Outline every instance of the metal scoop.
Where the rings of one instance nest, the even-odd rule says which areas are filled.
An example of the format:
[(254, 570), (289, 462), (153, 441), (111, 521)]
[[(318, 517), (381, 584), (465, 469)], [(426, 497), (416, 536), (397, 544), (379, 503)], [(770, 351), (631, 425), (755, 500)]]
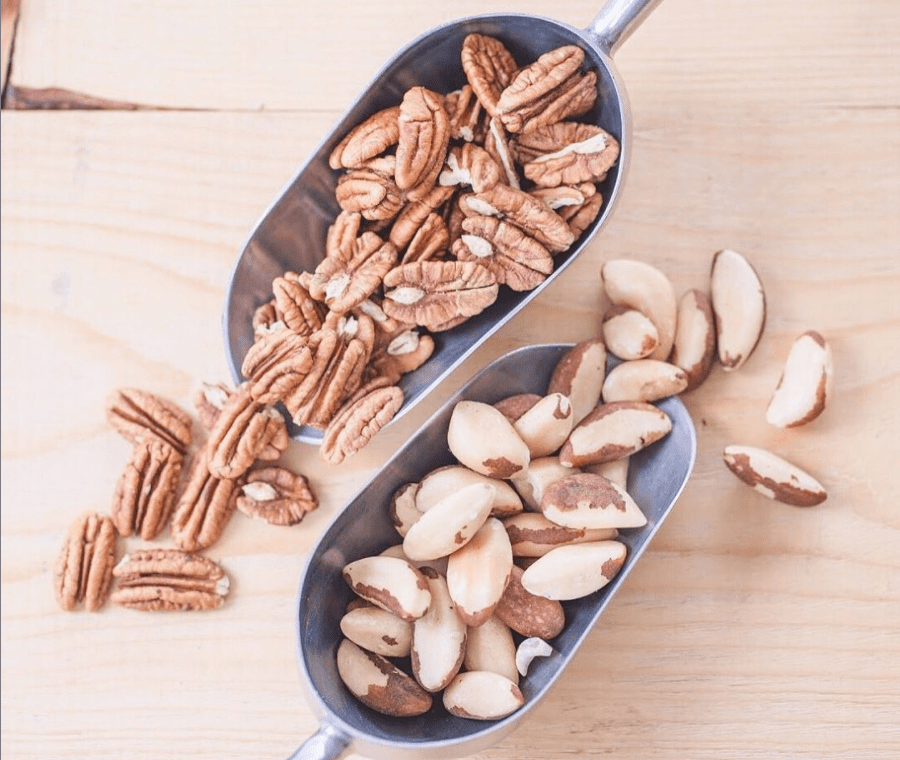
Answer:
[[(592, 111), (578, 120), (597, 124), (620, 141), (620, 158), (598, 188), (605, 201), (598, 217), (567, 252), (556, 255), (554, 272), (538, 287), (528, 292), (514, 292), (504, 286), (494, 305), (454, 329), (435, 334), (435, 349), (430, 359), (416, 371), (405, 375), (401, 382), (405, 400), (397, 416), (402, 415), (565, 270), (605, 222), (618, 198), (631, 154), (631, 119), (625, 90), (610, 56), (661, 0), (611, 0), (584, 31), (557, 21), (526, 14), (494, 14), (464, 18), (439, 26), (416, 39), (389, 61), (326, 137), (257, 224), (233, 268), (227, 288), (223, 325), (227, 358), (235, 383), (242, 381), (241, 364), (253, 341), (252, 317), (256, 308), (272, 298), (272, 280), (287, 271), (313, 271), (323, 256), (326, 231), (340, 211), (334, 192), (338, 174), (328, 167), (329, 153), (350, 129), (378, 110), (399, 104), (406, 90), (420, 84), (443, 94), (455, 91), (467, 82), (460, 62), (461, 43), (472, 32), (499, 37), (520, 64), (530, 63), (549, 50), (565, 45), (577, 45), (585, 50), (584, 68), (598, 72), (598, 103)], [(293, 439), (309, 443), (321, 442), (322, 432), (313, 428), (289, 424)]]
[(570, 344), (535, 345), (514, 351), (488, 365), (447, 401), (352, 500), (331, 523), (308, 558), (298, 592), (297, 639), (301, 677), (311, 706), (321, 721), (320, 729), (292, 756), (292, 760), (333, 760), (349, 750), (374, 758), (388, 760), (453, 758), (476, 753), (507, 736), (539, 701), (563, 671), (672, 508), (693, 469), (697, 437), (690, 417), (681, 401), (673, 397), (657, 404), (672, 418), (673, 428), (665, 438), (631, 456), (627, 489), (648, 519), (646, 527), (621, 530), (619, 539), (629, 547), (625, 565), (610, 584), (587, 597), (564, 603), (567, 625), (552, 641), (553, 655), (535, 659), (520, 685), (527, 704), (505, 719), (487, 722), (456, 717), (445, 711), (438, 694), (430, 711), (416, 718), (393, 718), (377, 713), (355, 700), (339, 678), (335, 654), (342, 635), (338, 624), (353, 594), (340, 573), (348, 562), (378, 553), (400, 540), (389, 514), (390, 498), (401, 485), (419, 481), (432, 470), (455, 462), (447, 444), (447, 428), (454, 405), (463, 399), (493, 403), (514, 393), (545, 393), (552, 370)]

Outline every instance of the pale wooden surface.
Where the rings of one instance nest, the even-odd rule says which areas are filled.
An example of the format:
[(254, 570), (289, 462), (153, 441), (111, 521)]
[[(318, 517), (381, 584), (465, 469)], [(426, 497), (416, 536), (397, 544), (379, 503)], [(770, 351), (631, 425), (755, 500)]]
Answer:
[[(312, 449), (294, 445), (285, 459), (309, 476), (323, 503), (295, 529), (275, 529), (238, 516), (210, 553), (236, 580), (228, 606), (212, 614), (145, 615), (111, 607), (96, 615), (61, 613), (53, 598), (50, 570), (67, 526), (84, 509), (106, 510), (129, 447), (103, 423), (103, 398), (115, 387), (137, 384), (188, 406), (199, 382), (227, 380), (218, 320), (231, 262), (258, 216), (385, 58), (428, 27), (465, 13), (502, 10), (544, 13), (583, 27), (597, 9), (593, 3), (478, 2), (350, 2), (336, 5), (299, 2), (25, 2), (21, 6), (10, 77), (12, 91), (52, 89), (172, 111), (2, 113), (2, 754), (4, 758), (285, 758), (317, 726), (300, 693), (292, 623), (295, 588), (306, 551), (334, 513), (447, 395), (487, 361), (519, 345), (594, 336), (602, 306), (597, 270), (605, 258), (633, 255), (668, 272), (678, 290), (704, 286), (712, 253), (725, 245), (746, 252), (762, 274), (770, 301), (766, 333), (756, 353), (738, 374), (716, 371), (705, 386), (685, 398), (698, 426), (699, 450), (695, 474), (669, 519), (561, 681), (513, 735), (478, 758), (532, 760), (566, 757), (669, 758), (895, 758), (900, 756), (900, 493), (895, 432), (900, 428), (900, 7), (892, 0), (718, 2), (667, 0), (616, 56), (635, 111), (634, 161), (621, 203), (607, 228), (558, 282), (479, 351), (432, 396), (342, 468), (325, 467)], [(813, 327), (832, 343), (836, 369), (834, 400), (824, 416), (804, 429), (779, 433), (762, 416), (791, 339)], [(814, 510), (798, 510), (766, 500), (737, 483), (720, 462), (723, 445), (735, 442), (771, 446), (806, 467), (829, 487), (829, 500)]]

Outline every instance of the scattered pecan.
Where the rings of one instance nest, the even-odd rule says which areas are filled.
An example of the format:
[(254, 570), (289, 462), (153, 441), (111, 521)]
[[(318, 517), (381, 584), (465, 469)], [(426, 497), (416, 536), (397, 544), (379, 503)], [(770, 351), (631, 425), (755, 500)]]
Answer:
[(214, 384), (204, 382), (195, 394), (193, 401), (200, 423), (207, 431), (211, 430), (219, 416), (222, 409), (233, 391), (222, 383)]
[(384, 284), (386, 290), (383, 308), (389, 316), (434, 330), (446, 329), (445, 325), (477, 314), (495, 301), (499, 291), (495, 276), (484, 265), (474, 262), (446, 261), (426, 261), (403, 265), (394, 269), (385, 277)]
[(553, 258), (545, 247), (515, 226), (494, 217), (474, 216), (463, 220), (464, 233), (453, 249), (457, 259), (478, 261), (492, 271), (498, 282), (504, 284), (517, 291), (531, 290), (543, 281), (553, 270)]
[(469, 84), (472, 88), (485, 110), (492, 116), (497, 116), (497, 105), (501, 94), (512, 81), (518, 66), (511, 53), (499, 39), (490, 36), (473, 33), (465, 38), (461, 51), (461, 64)]
[(374, 114), (350, 131), (333, 150), (329, 159), (329, 164), (332, 169), (349, 168), (358, 168), (368, 160), (382, 153), (398, 141), (400, 107), (390, 107), (382, 110)]
[(325, 461), (334, 464), (338, 464), (364, 447), (379, 430), (392, 419), (403, 402), (403, 391), (396, 385), (375, 388), (343, 407), (325, 430), (319, 453)]
[(464, 145), (451, 148), (447, 156), (444, 167), (438, 178), (439, 185), (446, 186), (468, 185), (477, 193), (491, 188), (500, 181), (500, 168), (487, 150), (473, 143), (465, 143)]
[(373, 232), (364, 232), (360, 237), (356, 238), (348, 245), (336, 245), (317, 266), (310, 280), (310, 296), (325, 303), (331, 311), (342, 313), (351, 309), (374, 293), (381, 284), (384, 275), (396, 262), (399, 253), (392, 243), (384, 240)]
[(208, 466), (212, 475), (224, 479), (241, 477), (263, 453), (267, 458), (277, 458), (287, 446), (288, 438), (283, 417), (273, 408), (252, 399), (250, 382), (244, 382), (230, 395), (210, 433), (206, 446), (210, 453)]
[(469, 216), (481, 215), (498, 217), (514, 224), (542, 244), (552, 253), (558, 253), (567, 249), (574, 241), (574, 235), (564, 220), (544, 203), (526, 192), (499, 184), (487, 191), (463, 196), (460, 200), (460, 205), (464, 213)]
[(113, 522), (109, 517), (95, 513), (85, 513), (71, 525), (54, 568), (54, 582), (57, 600), (62, 609), (70, 611), (75, 609), (82, 602), (86, 610), (95, 611), (101, 608), (108, 598), (115, 559), (117, 535)]
[(579, 73), (584, 57), (584, 52), (579, 46), (569, 45), (556, 48), (542, 55), (533, 63), (519, 71), (501, 94), (496, 105), (496, 113), (510, 132), (522, 132), (588, 112), (596, 102), (596, 72)]
[(522, 164), (525, 176), (541, 187), (552, 187), (560, 185), (602, 181), (618, 159), (619, 144), (609, 133), (594, 125), (575, 122), (561, 122), (518, 135), (514, 143), (514, 153)]
[(416, 86), (407, 90), (400, 105), (399, 128), (399, 138), (396, 155), (395, 179), (398, 187), (408, 193), (414, 199), (427, 194), (432, 188), (443, 165), (450, 137), (449, 118), (443, 104), (442, 96), (424, 87)]
[(190, 415), (175, 404), (150, 392), (133, 388), (122, 388), (113, 393), (108, 400), (106, 409), (107, 419), (111, 426), (132, 443), (138, 444), (150, 437), (155, 437), (170, 445), (182, 454), (186, 453), (192, 441), (192, 420)]
[(341, 176), (338, 180), (335, 192), (336, 198), (342, 209), (351, 212), (358, 212), (367, 220), (383, 220), (392, 219), (399, 211), (403, 203), (400, 189), (390, 174), (370, 168), (359, 168), (351, 171)]
[(311, 296), (307, 288), (302, 285), (297, 274), (289, 272), (273, 281), (273, 290), (277, 312), (281, 321), (291, 330), (302, 336), (309, 335), (321, 326), (324, 316), (322, 305)]
[(235, 508), (235, 500), (241, 484), (240, 479), (225, 479), (214, 476), (209, 469), (212, 452), (205, 445), (195, 456), (191, 464), (186, 482), (171, 519), (172, 535), (176, 545), (185, 551), (194, 552), (208, 548), (218, 540), (231, 518)]
[(237, 498), (237, 508), (249, 517), (260, 518), (273, 525), (290, 526), (300, 523), (307, 513), (317, 508), (318, 501), (310, 489), (308, 479), (283, 467), (273, 466), (254, 470), (250, 473)]
[(113, 571), (116, 581), (116, 587), (111, 596), (111, 601), (124, 607), (145, 611), (195, 611), (219, 608), (224, 602), (230, 588), (230, 580), (221, 567), (208, 558), (174, 549), (155, 548), (137, 550), (125, 555)]
[(134, 447), (131, 458), (121, 475), (115, 490), (111, 511), (111, 517), (119, 534), (125, 537), (135, 534), (146, 540), (152, 540), (162, 531), (170, 516), (174, 502), (183, 464), (183, 456), (173, 448), (159, 440), (150, 439)]

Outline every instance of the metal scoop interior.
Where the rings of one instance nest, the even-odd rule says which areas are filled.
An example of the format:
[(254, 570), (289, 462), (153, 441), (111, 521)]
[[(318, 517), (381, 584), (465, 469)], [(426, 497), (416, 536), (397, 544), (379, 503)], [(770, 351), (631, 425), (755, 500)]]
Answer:
[[(527, 292), (515, 292), (503, 286), (496, 303), (455, 329), (435, 334), (435, 352), (421, 368), (404, 376), (400, 383), (406, 401), (397, 416), (405, 412), (565, 270), (607, 219), (616, 200), (630, 156), (630, 118), (625, 92), (610, 58), (608, 45), (602, 47), (595, 33), (549, 19), (519, 14), (495, 14), (461, 19), (429, 31), (413, 41), (384, 66), (259, 221), (234, 266), (227, 289), (223, 320), (227, 359), (235, 382), (242, 381), (240, 367), (253, 339), (251, 320), (256, 308), (272, 298), (272, 280), (286, 271), (313, 271), (322, 258), (326, 231), (340, 210), (333, 194), (338, 173), (328, 167), (328, 158), (335, 145), (353, 127), (378, 110), (399, 104), (406, 89), (419, 84), (444, 94), (461, 88), (466, 81), (459, 58), (464, 37), (473, 32), (494, 36), (503, 41), (520, 65), (531, 63), (544, 53), (562, 45), (577, 45), (585, 50), (584, 69), (598, 72), (598, 100), (595, 109), (578, 120), (598, 125), (620, 140), (620, 159), (597, 188), (605, 200), (599, 216), (569, 250), (556, 256), (554, 272), (539, 287)], [(297, 440), (313, 443), (320, 441), (322, 431), (289, 423), (290, 433)], [(653, 3), (630, 3), (642, 9)]]
[[(627, 562), (611, 584), (585, 598), (564, 603), (567, 623), (562, 633), (550, 642), (556, 651), (549, 657), (536, 659), (520, 685), (527, 701), (525, 707), (503, 720), (485, 722), (455, 717), (446, 712), (437, 694), (430, 712), (414, 718), (394, 718), (378, 714), (353, 698), (340, 680), (336, 666), (336, 650), (341, 637), (339, 621), (353, 595), (340, 573), (349, 561), (376, 554), (401, 541), (391, 521), (388, 507), (395, 490), (406, 483), (417, 482), (432, 469), (456, 462), (446, 443), (447, 426), (455, 403), (467, 399), (493, 403), (511, 394), (531, 392), (545, 394), (551, 371), (570, 345), (554, 344), (525, 347), (496, 360), (463, 386), (349, 503), (326, 530), (311, 554), (299, 589), (297, 627), (300, 669), (311, 703), (323, 722), (318, 741), (340, 747), (352, 742), (353, 750), (374, 758), (448, 758), (473, 753), (502, 739), (536, 705), (569, 662), (672, 508), (692, 471), (696, 449), (695, 429), (682, 402), (675, 397), (657, 403), (673, 420), (673, 428), (665, 438), (631, 457), (628, 490), (649, 520), (645, 528), (621, 530), (619, 539), (628, 546)], [(301, 749), (295, 758), (338, 757), (338, 753)]]

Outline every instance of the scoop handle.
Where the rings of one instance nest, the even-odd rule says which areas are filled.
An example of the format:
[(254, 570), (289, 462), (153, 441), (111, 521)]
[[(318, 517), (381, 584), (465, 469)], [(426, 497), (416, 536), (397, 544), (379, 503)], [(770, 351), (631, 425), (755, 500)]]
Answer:
[(339, 760), (350, 748), (351, 742), (350, 737), (324, 722), (319, 727), (318, 731), (307, 739), (287, 760)]
[(589, 35), (594, 37), (598, 47), (611, 57), (619, 47), (663, 0), (609, 0), (584, 31)]

